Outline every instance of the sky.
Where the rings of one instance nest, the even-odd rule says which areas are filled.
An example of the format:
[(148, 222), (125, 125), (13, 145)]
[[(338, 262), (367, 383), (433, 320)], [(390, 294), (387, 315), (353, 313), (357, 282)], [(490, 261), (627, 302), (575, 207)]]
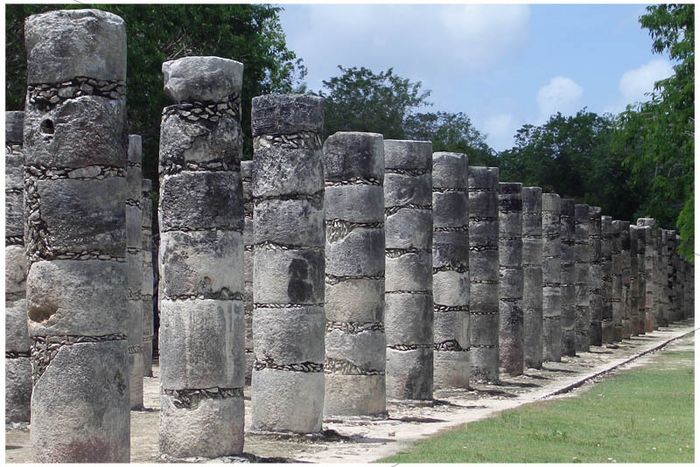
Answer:
[(495, 150), (512, 148), (514, 134), (524, 123), (543, 124), (552, 113), (574, 114), (583, 107), (598, 113), (622, 111), (627, 104), (649, 99), (644, 95), (653, 89), (653, 83), (672, 74), (672, 64), (666, 56), (651, 53), (652, 41), (647, 30), (641, 28), (637, 18), (646, 10), (642, 4), (540, 5), (401, 5), (285, 4), (281, 19), (288, 47), (303, 59), (308, 71), (306, 82), (311, 90), (320, 90), (323, 81), (340, 73), (337, 67), (365, 66), (377, 72), (393, 67), (396, 74), (412, 81), (421, 81), (424, 89), (431, 90), (429, 111), (465, 112)]

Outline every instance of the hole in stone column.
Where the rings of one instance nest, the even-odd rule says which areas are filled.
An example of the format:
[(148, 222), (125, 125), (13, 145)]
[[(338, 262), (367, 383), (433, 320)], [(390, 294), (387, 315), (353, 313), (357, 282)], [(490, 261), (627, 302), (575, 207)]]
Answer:
[(57, 311), (57, 307), (53, 306), (44, 306), (42, 307), (33, 307), (28, 310), (28, 316), (31, 321), (38, 322), (44, 322), (50, 319)]
[(49, 135), (53, 135), (54, 133), (54, 126), (53, 122), (49, 119), (47, 119), (41, 122), (40, 129), (41, 133)]

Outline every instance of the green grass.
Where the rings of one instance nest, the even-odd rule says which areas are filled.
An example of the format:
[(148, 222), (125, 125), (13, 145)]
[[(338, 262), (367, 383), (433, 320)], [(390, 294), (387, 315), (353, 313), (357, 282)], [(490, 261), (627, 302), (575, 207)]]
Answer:
[(591, 387), (575, 397), (531, 404), (504, 412), (492, 418), (456, 428), (417, 443), (409, 450), (378, 461), (392, 463), (412, 463), (427, 462), (438, 463), (461, 462), (467, 463), (546, 462), (568, 463), (573, 462), (595, 463), (606, 462), (694, 462), (694, 356), (692, 351), (667, 351), (659, 354), (648, 365), (624, 371)]

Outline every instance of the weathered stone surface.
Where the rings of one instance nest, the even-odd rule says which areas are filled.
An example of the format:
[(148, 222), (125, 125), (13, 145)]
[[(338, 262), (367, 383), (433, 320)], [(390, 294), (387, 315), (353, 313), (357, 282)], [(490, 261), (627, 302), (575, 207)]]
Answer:
[[(334, 188), (336, 196), (326, 198), (325, 224), (326, 290), (325, 369), (326, 380), (324, 416), (383, 416), (386, 412), (386, 387), (384, 381), (386, 354), (383, 308), (384, 302), (385, 240), (383, 219), (384, 215), (383, 191), (384, 165), (383, 137), (373, 133), (349, 133), (339, 132), (329, 137), (324, 145), (325, 185), (329, 188)], [(347, 304), (339, 304), (349, 288), (335, 287), (348, 281), (361, 286), (366, 295), (361, 299), (354, 295)], [(353, 391), (335, 391), (340, 381), (350, 381), (354, 383)], [(343, 216), (351, 204), (363, 214)], [(340, 202), (342, 208), (334, 209), (335, 202)], [(351, 319), (362, 314), (364, 319), (357, 320)], [(376, 198), (365, 203), (369, 195)], [(375, 188), (372, 192), (364, 189), (368, 187)], [(332, 306), (338, 306), (340, 310), (333, 310)], [(367, 313), (368, 309), (379, 313)], [(378, 376), (383, 381), (378, 385)], [(367, 221), (357, 221), (358, 217)]]
[(499, 366), (510, 375), (519, 375), (523, 373), (524, 367), (524, 348), (522, 296), (523, 292), (522, 249), (522, 183), (500, 182), (499, 187), (499, 241), (498, 245), (499, 263), (499, 311), (500, 315), (499, 326)]
[(498, 347), (499, 331), (499, 302), (498, 297), (499, 259), (498, 238), (499, 234), (498, 211), (498, 183), (499, 173), (498, 168), (470, 166), (468, 183), (469, 195), (469, 222), (470, 314), (470, 344), (472, 380), (479, 381), (499, 382), (499, 351)]
[(621, 277), (622, 279), (622, 293), (621, 300), (622, 302), (619, 340), (631, 338), (630, 315), (632, 288), (633, 281), (631, 273), (631, 256), (630, 252), (631, 248), (630, 236), (629, 221), (620, 221), (620, 244), (622, 267)]
[(561, 200), (560, 229), (561, 255), (561, 315), (562, 337), (562, 354), (568, 356), (576, 356), (575, 333), (576, 311), (575, 278), (575, 203), (573, 199), (565, 198)]
[(159, 217), (161, 242), (159, 254), (160, 269), (160, 318), (159, 341), (161, 379), (160, 453), (176, 458), (198, 456), (210, 458), (240, 454), (243, 449), (245, 358), (245, 325), (243, 304), (244, 280), (244, 201), (240, 168), (241, 138), (239, 96), (242, 84), (242, 63), (216, 57), (187, 57), (163, 64), (166, 93), (178, 103), (165, 109), (164, 113), (174, 119), (161, 128)]
[[(244, 401), (242, 392), (225, 388), (212, 388), (209, 392), (201, 391), (191, 397), (192, 403), (185, 403), (179, 395), (161, 394), (160, 443), (160, 450), (178, 458), (201, 456), (206, 457), (228, 456), (233, 452), (242, 452), (244, 443), (243, 429), (244, 413)], [(193, 425), (199, 428), (193, 431)]]
[(5, 246), (5, 287), (6, 301), (24, 298), (26, 289), (27, 262), (24, 247), (20, 245)]
[(61, 345), (39, 378), (35, 378), (32, 396), (31, 437), (35, 462), (47, 463), (52, 462), (129, 462), (130, 452), (129, 400), (127, 365), (127, 340), (123, 339)]
[(142, 179), (141, 207), (142, 209), (142, 256), (143, 260), (142, 271), (143, 275), (142, 284), (143, 336), (144, 376), (152, 376), (152, 365), (153, 345), (154, 325), (153, 321), (154, 309), (153, 301), (154, 285), (152, 227), (152, 201), (151, 197), (152, 183), (150, 179)]
[(613, 261), (613, 234), (612, 217), (603, 215), (601, 218), (601, 243), (602, 291), (603, 305), (601, 331), (602, 331), (602, 345), (611, 344), (614, 342), (613, 325), (613, 308), (615, 303), (613, 293), (614, 274)]
[(6, 144), (12, 143), (22, 145), (23, 143), (23, 135), (24, 113), (23, 111), (5, 111), (5, 132)]
[(32, 264), (27, 277), (27, 312), (29, 319), (29, 331), (31, 336), (71, 335), (96, 336), (115, 334), (127, 335), (126, 286), (126, 264), (111, 261), (93, 260), (76, 261), (72, 260), (56, 260), (54, 261), (40, 261)]
[(255, 97), (252, 101), (252, 113), (251, 121), (252, 133), (254, 137), (265, 135), (282, 135), (295, 134), (303, 132), (321, 133), (323, 126), (323, 99), (317, 96), (297, 94), (269, 94)]
[(27, 165), (72, 169), (77, 169), (66, 173), (73, 177), (94, 171), (98, 173), (102, 170), (126, 167), (127, 133), (126, 108), (124, 99), (111, 99), (93, 96), (81, 96), (67, 101), (49, 110), (43, 110), (29, 105), (25, 113), (24, 132)]
[(601, 228), (601, 208), (596, 206), (591, 206), (589, 211), (590, 213), (591, 232), (590, 236), (591, 248), (590, 281), (590, 299), (589, 299), (591, 314), (590, 345), (602, 346), (602, 325), (603, 309), (604, 305), (602, 293), (603, 280), (602, 265), (601, 238), (602, 233)]
[[(640, 295), (640, 276), (639, 249), (641, 241), (640, 236), (640, 232), (636, 225), (629, 224), (629, 230), (630, 252), (629, 251), (630, 263), (630, 278), (629, 295), (628, 322), (624, 328), (626, 338), (638, 335)], [(669, 282), (673, 288), (672, 281)]]
[(542, 193), (542, 220), (543, 254), (542, 266), (543, 282), (543, 360), (557, 362), (561, 360), (562, 350), (562, 335), (561, 312), (562, 303), (561, 282), (561, 235), (560, 231), (561, 199), (556, 193)]
[(30, 422), (31, 412), (30, 408), (32, 388), (32, 371), (30, 359), (28, 356), (12, 358), (8, 358), (6, 354), (5, 363), (5, 419), (6, 423)]
[(226, 388), (242, 388), (244, 381), (244, 353), (239, 349), (244, 339), (244, 323), (242, 303), (237, 300), (179, 300), (173, 301), (165, 299), (161, 301), (161, 317), (159, 335), (162, 342), (160, 364), (162, 386), (169, 390), (202, 389), (215, 387)]
[(620, 342), (622, 338), (623, 296), (623, 274), (624, 264), (622, 253), (622, 221), (617, 220), (613, 220), (611, 224), (612, 260), (612, 324), (613, 342)]
[(255, 424), (251, 430), (260, 432), (287, 432), (302, 433), (317, 432), (321, 430), (324, 398), (324, 372), (291, 371), (266, 368), (256, 369), (252, 373), (252, 386), (255, 388), (252, 393), (252, 405), (255, 409)]
[(242, 190), (244, 205), (244, 229), (243, 233), (244, 251), (244, 285), (243, 294), (245, 325), (245, 347), (246, 365), (245, 380), (246, 384), (250, 384), (254, 360), (252, 324), (253, 310), (253, 260), (254, 254), (253, 209), (252, 186), (252, 177), (253, 161), (241, 161)]
[(25, 22), (25, 44), (27, 52), (27, 77), (29, 83), (58, 83), (79, 76), (84, 76), (102, 80), (126, 80), (126, 34), (124, 22), (119, 16), (104, 11), (92, 9), (83, 10), (60, 10), (29, 16)]
[(159, 285), (162, 293), (165, 297), (200, 298), (232, 298), (243, 291), (243, 277), (238, 272), (242, 269), (243, 253), (242, 232), (230, 231), (208, 230), (206, 231), (175, 231), (162, 233), (159, 251), (162, 275)]
[(543, 360), (543, 286), (542, 263), (543, 254), (542, 235), (542, 189), (538, 187), (523, 187), (522, 191), (523, 209), (523, 227), (522, 231), (523, 245), (523, 271), (524, 281), (523, 288), (524, 338), (525, 366), (532, 368), (541, 368)]
[(190, 56), (162, 63), (162, 70), (164, 77), (164, 91), (171, 99), (177, 102), (192, 100), (217, 102), (226, 100), (232, 94), (236, 94), (240, 92), (243, 80), (243, 64), (233, 60), (212, 56)]
[[(6, 357), (13, 353), (24, 355), (25, 357), (29, 357), (30, 343), (27, 323), (26, 304), (25, 298), (13, 301), (5, 301), (5, 347)], [(6, 359), (6, 363), (10, 360)]]
[[(433, 242), (432, 183), (432, 146), (430, 142), (416, 141), (384, 140), (384, 161), (385, 169), (384, 192), (386, 244), (386, 264), (385, 324), (387, 351), (387, 399), (432, 400), (433, 372), (432, 349), (433, 345), (432, 246)], [(420, 348), (421, 357), (416, 359), (415, 348)]]
[(575, 270), (576, 278), (575, 282), (576, 298), (576, 352), (588, 352), (590, 345), (590, 326), (591, 320), (590, 297), (591, 282), (590, 267), (592, 252), (590, 236), (592, 229), (590, 219), (590, 207), (585, 204), (575, 204), (575, 240), (576, 244), (575, 248), (576, 258)]
[[(160, 209), (159, 218), (161, 226), (161, 232), (176, 230), (182, 231), (193, 230), (228, 230), (243, 231), (243, 207), (240, 174), (235, 172), (224, 172), (202, 171), (198, 172), (181, 173), (171, 176), (163, 176), (161, 180), (160, 193)], [(187, 192), (187, 196), (182, 195)]]
[(251, 120), (254, 144), (252, 192), (254, 205), (253, 224), (255, 242), (253, 294), (254, 298), (253, 333), (255, 360), (252, 373), (253, 407), (251, 430), (259, 431), (310, 433), (321, 431), (324, 395), (324, 310), (325, 246), (323, 156), (319, 135), (323, 126), (323, 99), (314, 96), (273, 94), (254, 98)]

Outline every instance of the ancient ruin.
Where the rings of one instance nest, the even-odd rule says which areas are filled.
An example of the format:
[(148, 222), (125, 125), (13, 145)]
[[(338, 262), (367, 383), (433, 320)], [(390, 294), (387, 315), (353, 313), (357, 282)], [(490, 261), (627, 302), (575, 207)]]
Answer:
[(562, 307), (561, 274), (561, 226), (560, 222), (561, 208), (561, 199), (559, 195), (554, 193), (542, 193), (542, 240), (543, 244), (542, 263), (543, 298), (543, 359), (547, 361), (560, 362), (562, 353), (562, 319), (561, 315)]
[(326, 139), (323, 149), (325, 176), (325, 286), (326, 290), (325, 361), (325, 391), (324, 414), (326, 418), (341, 416), (386, 416), (386, 387), (385, 380), (386, 342), (384, 328), (384, 249), (384, 156), (383, 137), (377, 133), (339, 132)]
[(591, 313), (590, 332), (589, 337), (590, 341), (590, 345), (602, 346), (602, 328), (604, 301), (603, 296), (602, 248), (601, 245), (602, 231), (601, 208), (597, 206), (589, 206), (590, 220), (590, 246), (591, 250), (590, 275), (590, 301), (589, 299)]
[(127, 339), (127, 279), (125, 210), (127, 195), (127, 132), (125, 88), (126, 68), (126, 37), (124, 20), (113, 14), (96, 10), (66, 10), (29, 16), (25, 24), (28, 82), (24, 126), (26, 215), (25, 245), (29, 263), (26, 283), (33, 382), (31, 409), (31, 439), (34, 462), (128, 462), (130, 453), (128, 344)]
[(237, 61), (216, 57), (188, 57), (163, 63), (165, 92), (176, 104), (164, 108), (161, 124), (159, 164), (160, 186), (159, 222), (160, 230), (160, 378), (161, 384), (160, 453), (176, 458), (199, 456), (211, 458), (242, 453), (243, 446), (244, 405), (243, 394), (245, 366), (244, 345), (245, 335), (243, 309), (243, 205), (240, 170), (241, 144), (240, 105), (243, 65)]
[(601, 263), (602, 285), (601, 291), (603, 306), (601, 317), (601, 341), (602, 345), (612, 344), (614, 342), (613, 327), (613, 309), (614, 305), (613, 288), (613, 237), (612, 216), (601, 215)]
[(525, 360), (523, 321), (523, 257), (522, 252), (523, 248), (522, 231), (523, 224), (522, 213), (522, 183), (502, 182), (499, 185), (498, 205), (499, 213), (499, 237), (498, 244), (499, 266), (499, 365), (506, 372), (511, 375), (519, 375), (523, 373)]
[(141, 290), (143, 326), (143, 340), (142, 344), (143, 356), (144, 376), (152, 377), (154, 322), (154, 306), (153, 302), (154, 288), (152, 221), (153, 201), (151, 197), (152, 183), (150, 179), (142, 179), (141, 188), (141, 211), (142, 215), (141, 224), (142, 279)]
[(524, 344), (525, 366), (531, 368), (541, 368), (543, 361), (543, 277), (542, 268), (543, 252), (542, 229), (542, 190), (538, 187), (523, 187), (522, 193), (523, 207), (523, 227), (522, 231), (523, 247), (523, 275), (524, 279), (523, 290), (524, 332)]
[(576, 335), (575, 331), (576, 315), (576, 304), (575, 237), (575, 200), (565, 197), (561, 202), (560, 227), (561, 260), (560, 264), (561, 280), (560, 278), (561, 298), (562, 355), (571, 356), (576, 356)]
[(576, 277), (575, 281), (576, 299), (576, 352), (588, 352), (590, 344), (591, 311), (590, 306), (590, 291), (591, 287), (590, 268), (592, 253), (590, 236), (592, 231), (591, 224), (590, 207), (585, 204), (575, 204), (575, 271)]
[(434, 363), (433, 379), (435, 388), (467, 388), (469, 384), (470, 369), (469, 338), (469, 272), (468, 159), (465, 154), (442, 152), (435, 152), (432, 158), (432, 198), (433, 216), (432, 259), (433, 289), (433, 357)]
[(246, 366), (245, 377), (246, 385), (251, 383), (252, 370), (254, 361), (252, 323), (253, 317), (253, 260), (254, 254), (253, 215), (252, 180), (252, 160), (241, 161), (242, 194), (244, 205), (244, 231), (243, 235), (244, 247), (244, 290), (243, 294), (244, 306), (245, 328), (245, 352)]
[(499, 234), (498, 209), (498, 193), (499, 173), (498, 168), (488, 167), (470, 166), (468, 183), (469, 197), (469, 217), (470, 311), (470, 332), (471, 376), (476, 381), (485, 381), (494, 383), (499, 381), (499, 302), (498, 298), (499, 276), (499, 259), (498, 238)]
[(433, 222), (432, 199), (432, 147), (431, 142), (395, 140), (384, 140), (384, 158), (385, 172), (384, 185), (385, 249), (385, 310), (386, 354), (386, 390), (388, 399), (421, 401), (432, 400), (433, 380), (433, 323), (432, 244)]
[(252, 131), (254, 139), (253, 178), (254, 281), (253, 286), (253, 334), (255, 359), (252, 374), (252, 431), (313, 433), (321, 431), (324, 400), (325, 316), (324, 306), (325, 246), (323, 154), (320, 134), (323, 126), (323, 99), (314, 96), (273, 94), (253, 98)]

